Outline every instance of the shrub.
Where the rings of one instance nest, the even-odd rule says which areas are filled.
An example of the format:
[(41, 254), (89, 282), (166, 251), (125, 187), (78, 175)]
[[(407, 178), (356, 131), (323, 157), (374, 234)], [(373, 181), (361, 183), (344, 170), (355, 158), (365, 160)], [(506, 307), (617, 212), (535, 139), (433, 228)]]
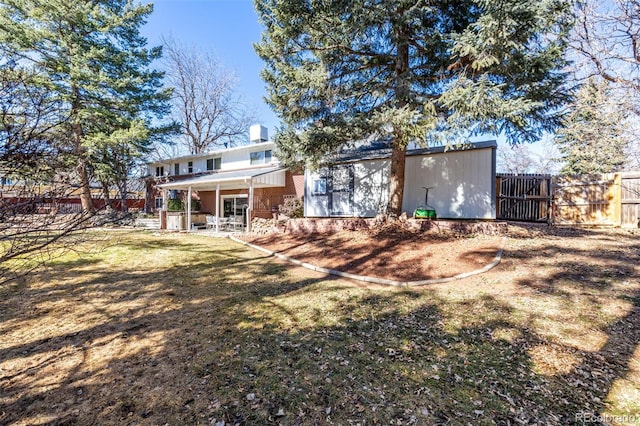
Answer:
[[(178, 211), (185, 211), (185, 204), (182, 200), (178, 199), (169, 199), (168, 202), (168, 207), (167, 205), (168, 210), (173, 212)], [(191, 204), (191, 211), (197, 211), (201, 210), (201, 204), (200, 200), (196, 199), (192, 199)]]
[(168, 211), (183, 211), (184, 209), (184, 205), (181, 199), (169, 199), (168, 202), (167, 207)]
[(279, 205), (279, 212), (284, 215), (290, 218), (302, 218), (304, 215), (304, 210), (303, 203), (302, 199), (290, 198), (285, 199), (283, 204)]

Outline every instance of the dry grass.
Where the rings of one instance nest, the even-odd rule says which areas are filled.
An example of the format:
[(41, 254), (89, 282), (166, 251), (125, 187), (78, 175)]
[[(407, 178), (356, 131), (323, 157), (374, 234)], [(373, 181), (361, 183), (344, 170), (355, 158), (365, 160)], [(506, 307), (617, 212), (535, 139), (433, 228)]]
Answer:
[(222, 424), (411, 424), (580, 424), (575, 415), (634, 415), (640, 424), (640, 242), (638, 233), (593, 231), (540, 231), (512, 232), (502, 264), (488, 273), (460, 281), (409, 291), (362, 285), (296, 269), (225, 239), (143, 233), (110, 233), (110, 242), (89, 255), (68, 255), (22, 281), (0, 287), (0, 424)]

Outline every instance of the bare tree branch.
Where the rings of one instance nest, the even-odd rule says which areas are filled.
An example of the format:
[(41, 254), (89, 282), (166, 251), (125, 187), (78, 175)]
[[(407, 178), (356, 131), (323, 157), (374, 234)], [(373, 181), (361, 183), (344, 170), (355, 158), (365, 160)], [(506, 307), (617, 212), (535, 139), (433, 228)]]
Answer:
[(497, 169), (500, 173), (523, 174), (531, 173), (548, 174), (557, 173), (560, 167), (560, 154), (550, 138), (546, 138), (532, 145), (528, 144), (506, 145), (502, 144), (498, 147), (497, 160)]
[[(623, 168), (632, 169), (640, 167), (638, 159), (640, 132), (636, 123), (640, 120), (640, 0), (615, 0), (603, 2), (596, 0), (579, 0), (576, 4), (575, 16), (576, 22), (570, 41), (571, 52), (574, 63), (574, 72), (577, 84), (584, 84), (597, 78), (609, 82), (609, 97), (602, 100), (598, 107), (602, 114), (617, 115), (620, 129), (618, 137), (626, 141), (627, 146), (625, 150), (627, 161)], [(582, 108), (576, 104), (573, 108)]]
[(640, 52), (638, 46), (640, 38), (640, 0), (615, 0), (608, 2), (603, 2), (592, 0), (582, 0), (577, 3), (576, 12), (576, 23), (571, 39), (571, 46), (575, 55), (576, 69), (587, 73), (591, 70), (595, 69), (601, 77), (611, 82), (621, 84), (636, 90), (640, 90)]
[(60, 116), (60, 107), (46, 91), (30, 83), (36, 76), (27, 69), (19, 67), (7, 57), (1, 57), (0, 82), (0, 285), (9, 280), (29, 272), (55, 256), (75, 247), (78, 241), (79, 232), (91, 226), (90, 215), (63, 210), (71, 208), (68, 198), (77, 197), (77, 188), (71, 185), (69, 166), (65, 161), (66, 153), (58, 143), (66, 117)]
[(232, 72), (224, 67), (210, 54), (201, 52), (192, 47), (188, 48), (171, 39), (163, 39), (168, 70), (166, 76), (168, 83), (174, 87), (174, 107), (177, 121), (181, 122), (186, 145), (191, 153), (196, 154), (205, 152), (212, 147), (238, 144), (244, 140), (248, 128), (256, 119), (239, 96), (235, 93), (236, 79)]

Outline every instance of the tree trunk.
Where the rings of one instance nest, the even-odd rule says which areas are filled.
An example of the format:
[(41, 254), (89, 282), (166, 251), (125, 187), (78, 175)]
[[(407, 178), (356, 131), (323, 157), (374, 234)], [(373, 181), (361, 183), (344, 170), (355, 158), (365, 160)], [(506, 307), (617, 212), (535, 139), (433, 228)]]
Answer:
[(103, 197), (105, 201), (105, 208), (107, 211), (111, 211), (113, 209), (112, 204), (110, 197), (110, 195), (109, 186), (107, 182), (102, 182)]
[[(393, 139), (390, 174), (389, 197), (386, 213), (391, 216), (399, 216), (402, 212), (406, 158), (407, 136), (404, 130), (397, 125), (393, 130)], [(396, 61), (395, 65), (396, 83), (395, 93), (396, 97), (396, 107), (399, 109), (404, 108), (408, 103), (408, 99), (410, 92), (410, 85), (408, 72), (409, 68), (409, 37), (407, 27), (401, 26), (396, 31), (398, 42)]]
[(81, 138), (79, 132), (81, 132), (79, 125), (74, 125), (74, 130), (73, 130), (76, 147), (77, 162), (76, 169), (79, 177), (80, 197), (83, 213), (88, 214), (95, 214), (95, 209), (93, 203), (91, 194), (89, 177), (87, 169), (87, 161), (81, 145)]
[(126, 178), (120, 182), (118, 186), (120, 194), (121, 202), (121, 211), (124, 213), (128, 212), (127, 199), (127, 193), (128, 191)]
[(82, 145), (83, 133), (81, 125), (78, 118), (79, 104), (78, 100), (80, 97), (78, 88), (74, 86), (72, 89), (74, 96), (71, 107), (72, 134), (75, 151), (77, 158), (76, 170), (79, 178), (80, 196), (81, 204), (83, 213), (93, 215), (95, 211), (91, 195), (89, 175), (88, 171), (86, 154)]
[(394, 136), (394, 142), (391, 155), (391, 165), (389, 181), (389, 201), (387, 207), (386, 214), (392, 216), (399, 216), (402, 212), (405, 173), (406, 151), (406, 144), (402, 143), (397, 143), (398, 139)]

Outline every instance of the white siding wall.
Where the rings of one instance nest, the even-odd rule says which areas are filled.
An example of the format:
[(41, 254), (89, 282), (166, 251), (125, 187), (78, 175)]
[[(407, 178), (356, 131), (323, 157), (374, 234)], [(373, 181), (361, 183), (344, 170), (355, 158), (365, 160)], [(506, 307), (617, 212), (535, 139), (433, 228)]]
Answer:
[(495, 219), (495, 201), (494, 193), (495, 178), (493, 168), (493, 152), (491, 148), (459, 151), (453, 151), (425, 156), (417, 156), (407, 157), (406, 164), (403, 210), (411, 214), (418, 207), (423, 205), (425, 200), (425, 190), (421, 187), (433, 187), (429, 192), (428, 204), (435, 208), (438, 218), (491, 219)]
[(328, 203), (328, 195), (326, 194), (322, 195), (314, 194), (314, 182), (316, 179), (320, 179), (320, 171), (310, 171), (305, 168), (305, 177), (304, 182), (305, 186), (304, 191), (304, 213), (305, 217), (325, 217), (329, 216)]
[(240, 150), (227, 153), (222, 155), (221, 166), (221, 170), (231, 170), (245, 168), (250, 167), (249, 150)]
[(262, 175), (257, 176), (253, 178), (254, 186), (259, 188), (260, 187), (266, 187), (275, 186), (284, 187), (286, 183), (286, 177), (284, 169), (279, 171), (273, 172)]
[[(160, 166), (162, 164), (157, 163), (153, 163), (148, 165), (148, 172), (149, 176), (156, 177), (156, 167)], [(167, 171), (167, 165), (164, 165), (165, 170), (165, 174)]]
[[(206, 159), (204, 158), (200, 158), (191, 160), (193, 163), (193, 173), (200, 173), (206, 171)], [(188, 162), (183, 162), (185, 163), (181, 163), (181, 174), (187, 174), (188, 172)]]
[[(261, 143), (257, 144), (251, 144), (243, 148), (245, 149), (236, 150), (222, 154), (222, 160), (221, 169), (226, 171), (230, 170), (247, 168), (252, 166), (250, 163), (250, 153), (253, 152), (269, 150), (273, 150), (275, 144), (271, 143)], [(272, 156), (272, 162), (276, 161), (275, 157)]]
[[(439, 218), (495, 219), (495, 172), (493, 164), (494, 151), (490, 148), (482, 148), (406, 157), (406, 162), (403, 210), (411, 216), (416, 208), (425, 204), (425, 190), (421, 187), (430, 187), (428, 204), (435, 208)], [(378, 213), (385, 211), (388, 200), (388, 184), (390, 168), (390, 159), (365, 161), (354, 163), (354, 173), (353, 216), (366, 217), (373, 217)], [(325, 195), (314, 194), (313, 182), (320, 177), (319, 172), (305, 171), (305, 217), (329, 217), (329, 194)]]
[[(221, 170), (226, 171), (253, 167), (250, 163), (250, 153), (252, 152), (269, 150), (273, 151), (274, 147), (274, 143), (270, 142), (264, 143), (256, 143), (237, 148), (232, 148), (227, 151), (223, 150), (192, 158), (169, 159), (165, 160), (161, 163), (151, 163), (149, 166), (149, 175), (155, 176), (156, 166), (163, 165), (165, 174), (175, 176), (174, 163), (180, 163), (180, 175), (184, 175), (188, 174), (188, 162), (193, 161), (193, 173), (199, 173), (206, 172), (207, 159), (222, 157)], [(272, 155), (271, 163), (277, 163), (277, 159)]]
[(365, 161), (354, 164), (354, 180), (353, 211), (354, 216), (361, 217), (374, 217), (380, 212), (385, 212), (388, 201), (388, 195), (390, 164), (390, 160), (373, 160), (369, 161)]

